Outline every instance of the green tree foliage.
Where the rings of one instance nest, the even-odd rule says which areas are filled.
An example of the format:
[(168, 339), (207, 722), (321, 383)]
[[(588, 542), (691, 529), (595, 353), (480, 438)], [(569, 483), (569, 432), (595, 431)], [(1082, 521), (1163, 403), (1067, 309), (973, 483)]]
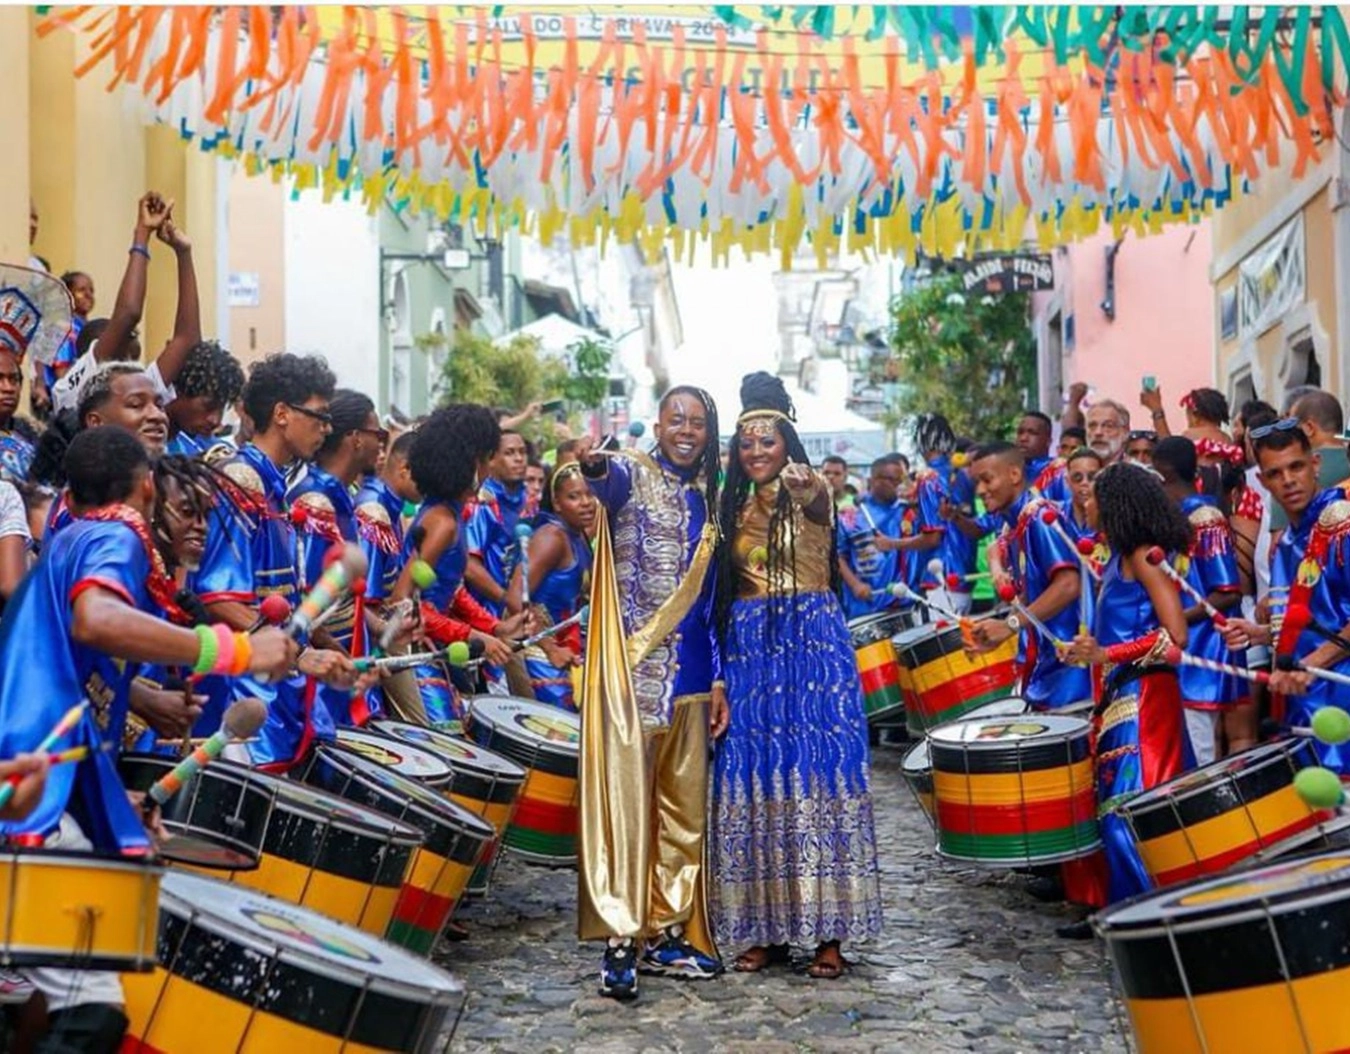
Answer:
[(609, 376), (613, 352), (609, 344), (589, 338), (574, 343), (568, 350), (573, 368), (565, 387), (566, 398), (579, 409), (595, 409), (601, 405), (609, 390)]
[(1028, 405), (1028, 395), (1035, 390), (1036, 348), (1028, 317), (1027, 294), (966, 294), (957, 275), (943, 274), (896, 300), (892, 306), (892, 358), (873, 364), (889, 379), (899, 382), (896, 411), (903, 416), (936, 411), (946, 416), (957, 433), (985, 439), (1008, 435), (1013, 419)]

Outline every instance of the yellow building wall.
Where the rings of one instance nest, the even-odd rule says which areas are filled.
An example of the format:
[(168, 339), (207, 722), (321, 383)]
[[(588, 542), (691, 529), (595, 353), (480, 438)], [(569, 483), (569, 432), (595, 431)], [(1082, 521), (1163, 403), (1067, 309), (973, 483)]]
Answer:
[(29, 174), (26, 150), (13, 148), (13, 144), (26, 144), (29, 138), (29, 101), (28, 12), (24, 8), (0, 8), (0, 70), (4, 70), (5, 82), (4, 105), (0, 105), (0, 143), (6, 143), (6, 149), (0, 151), (0, 260), (22, 264), (28, 259)]
[(257, 274), (260, 300), (257, 307), (239, 306), (230, 308), (231, 352), (246, 365), (287, 347), (285, 324), (285, 217), (286, 187), (266, 176), (247, 176), (241, 167), (236, 167), (231, 175), (228, 200), (230, 236), (229, 245), (229, 266), (231, 271)]
[[(214, 161), (164, 127), (145, 127), (132, 97), (106, 91), (107, 76), (98, 69), (78, 81), (72, 72), (88, 53), (89, 37), (59, 31), (39, 40), (34, 31), (39, 17), (26, 9), (0, 9), (0, 61), (6, 72), (7, 97), (0, 129), (16, 108), (27, 117), (27, 131), (18, 138), (6, 135), (6, 143), (28, 144), (25, 178), (41, 217), (35, 252), (48, 260), (55, 274), (77, 269), (92, 274), (96, 288), (95, 316), (110, 315), (127, 261), (141, 195), (152, 188), (175, 202), (175, 217), (192, 240), (204, 335), (211, 336), (216, 329), (216, 171)], [(173, 252), (157, 241), (150, 246), (152, 259), (140, 337), (147, 360), (155, 357), (172, 334), (178, 287)], [(9, 91), (15, 66), (9, 52), (18, 54), (27, 70), (28, 107), (13, 107)], [(4, 165), (25, 159), (22, 146), (0, 161), (0, 200), (7, 222), (16, 196)], [(22, 191), (26, 242), (28, 186)], [(15, 258), (8, 242), (0, 240), (5, 259)], [(0, 239), (8, 237), (0, 225)]]

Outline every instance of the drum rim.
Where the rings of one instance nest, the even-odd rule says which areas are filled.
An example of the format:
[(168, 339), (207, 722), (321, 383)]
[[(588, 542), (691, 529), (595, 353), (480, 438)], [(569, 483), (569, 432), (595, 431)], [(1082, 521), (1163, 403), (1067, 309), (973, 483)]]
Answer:
[[(212, 778), (244, 785), (258, 782), (260, 777), (264, 779), (271, 778), (269, 774), (224, 758), (216, 758), (208, 765), (201, 767), (192, 777)], [(183, 759), (145, 751), (118, 753), (117, 762), (119, 767), (124, 763), (147, 763), (170, 770), (176, 767)]]
[(0, 847), (0, 862), (19, 858), (92, 867), (111, 867), (118, 870), (141, 870), (162, 875), (167, 873), (165, 865), (160, 862), (159, 858), (149, 853), (141, 856), (133, 856), (96, 850), (83, 850), (40, 846), (8, 847)]
[[(959, 725), (1003, 720), (1001, 717), (979, 718), (969, 721), (962, 717), (936, 726), (926, 731), (926, 738), (946, 748), (962, 747), (984, 752), (1008, 750), (1015, 744), (1040, 745), (1059, 741), (1070, 742), (1082, 735), (1088, 735), (1091, 731), (1090, 723), (1079, 718), (1051, 713), (1031, 712), (1039, 722), (1049, 719), (1072, 723), (1075, 727), (1056, 732), (1052, 726), (1043, 733), (1006, 740), (955, 740), (938, 738), (938, 734)], [(1012, 718), (1020, 715), (1005, 715)]]
[[(1291, 758), (1295, 750), (1303, 749), (1308, 740), (1292, 737), (1258, 744), (1239, 753), (1190, 770), (1178, 777), (1194, 780), (1196, 776), (1209, 770), (1220, 772), (1236, 758), (1260, 751), (1267, 752), (1256, 764), (1226, 770), (1235, 778), (1275, 763), (1281, 758)], [(1117, 806), (1117, 811), (1132, 816), (1137, 816), (1204, 793), (1212, 792), (1219, 784), (1214, 781), (1195, 782), (1180, 793), (1164, 796), (1157, 793), (1176, 780), (1170, 780), (1139, 793)], [(1143, 798), (1139, 809), (1133, 806)]]
[[(470, 698), (471, 722), (482, 724), (517, 742), (522, 742), (534, 748), (567, 758), (578, 759), (580, 752), (580, 723), (578, 715), (531, 700), (510, 696), (481, 695)], [(542, 711), (541, 716), (555, 717), (560, 715), (577, 719), (578, 739), (576, 743), (565, 743), (555, 740), (550, 740), (514, 725), (509, 725), (495, 719), (491, 713), (481, 713), (479, 703), (483, 701), (500, 704), (503, 700), (525, 705)]]
[[(1146, 892), (1111, 906), (1093, 916), (1093, 925), (1104, 938), (1141, 939), (1215, 928), (1215, 922), (1244, 922), (1350, 899), (1350, 850), (1340, 849), (1267, 865), (1260, 867), (1226, 872), (1176, 886)], [(1162, 908), (1167, 899), (1226, 884), (1242, 884), (1260, 880), (1262, 875), (1305, 865), (1325, 859), (1340, 859), (1344, 865), (1341, 869), (1328, 871), (1318, 886), (1294, 885), (1263, 897), (1252, 894), (1241, 900), (1214, 901), (1181, 909), (1186, 915), (1154, 916), (1132, 920), (1128, 914), (1151, 902)], [(1318, 892), (1313, 896), (1307, 895), (1312, 888)]]
[[(189, 913), (171, 912), (181, 921), (187, 921), (235, 944), (243, 944), (254, 951), (308, 969), (314, 964), (321, 964), (314, 972), (335, 981), (351, 983), (356, 987), (366, 987), (383, 995), (398, 996), (435, 993), (443, 996), (464, 995), (466, 986), (457, 977), (428, 960), (353, 925), (343, 923), (317, 911), (251, 888), (187, 872), (176, 871), (167, 876), (175, 879), (221, 886), (230, 886), (241, 899), (252, 898), (269, 906), (316, 919), (326, 927), (378, 957), (380, 967), (396, 966), (399, 972), (391, 977), (374, 973), (369, 962), (348, 965), (337, 957), (320, 957), (313, 949), (263, 936), (260, 931), (247, 930), (219, 912), (220, 897), (197, 900), (176, 892), (167, 884), (161, 884), (161, 911), (165, 910), (165, 900), (175, 901), (189, 908)], [(449, 985), (435, 989), (403, 979), (408, 966), (415, 963), (428, 975), (448, 980)], [(398, 957), (410, 960), (406, 965), (388, 963), (391, 949)], [(409, 999), (422, 1005), (429, 1005), (423, 1001)]]
[[(315, 749), (315, 764), (322, 757), (332, 758), (335, 754), (345, 758), (352, 758), (373, 766), (395, 779), (411, 784), (426, 795), (426, 799), (409, 795), (405, 803), (408, 808), (418, 811), (440, 827), (463, 833), (481, 833), (482, 829), (489, 830), (491, 838), (496, 831), (491, 825), (457, 803), (438, 793), (426, 785), (394, 771), (358, 753), (340, 748), (330, 744), (322, 744)], [(376, 790), (388, 793), (394, 789), (369, 780), (364, 772), (354, 771), (350, 774)], [(468, 817), (473, 823), (456, 827), (448, 821), (447, 817)], [(436, 809), (445, 809), (444, 814), (432, 810), (433, 803)], [(382, 816), (388, 815), (376, 810), (371, 810)], [(327, 790), (320, 785), (319, 789)]]
[[(459, 775), (459, 766), (468, 772), (496, 777), (513, 778), (518, 776), (522, 781), (528, 772), (510, 759), (468, 739), (461, 739), (439, 730), (407, 722), (381, 718), (371, 722), (372, 726), (378, 724), (387, 724), (429, 733), (434, 737), (431, 742), (431, 749), (446, 749), (453, 778)], [(486, 756), (507, 768), (499, 769), (473, 764), (478, 756)], [(461, 748), (471, 753), (475, 758), (463, 758), (449, 752)], [(441, 748), (438, 738), (450, 741), (454, 745)], [(401, 742), (405, 741), (397, 732), (387, 734)], [(413, 746), (421, 746), (417, 740), (405, 740)]]
[[(925, 738), (910, 746), (901, 757), (900, 769), (903, 777), (906, 772), (927, 772), (932, 773), (931, 754), (930, 742)], [(910, 757), (922, 749), (928, 751), (928, 766), (922, 769), (906, 767)]]
[[(365, 835), (376, 833), (381, 835), (392, 834), (398, 837), (380, 839), (402, 845), (421, 846), (425, 837), (419, 829), (398, 819), (356, 802), (351, 801), (322, 788), (306, 784), (295, 784), (291, 781), (277, 780), (281, 785), (273, 798), (273, 808), (292, 816), (300, 816), (350, 834)], [(353, 810), (354, 816), (339, 816), (333, 813), (324, 813), (302, 798), (309, 793), (334, 799), (345, 810)], [(363, 814), (371, 818), (371, 822), (365, 824)]]
[(453, 769), (442, 757), (416, 743), (406, 742), (395, 736), (362, 728), (343, 727), (337, 728), (335, 742), (342, 745), (344, 733), (350, 743), (354, 737), (368, 737), (378, 745), (381, 740), (396, 744), (415, 754), (427, 757), (443, 770), (433, 775), (416, 775), (400, 772), (399, 774), (436, 788), (453, 778)]

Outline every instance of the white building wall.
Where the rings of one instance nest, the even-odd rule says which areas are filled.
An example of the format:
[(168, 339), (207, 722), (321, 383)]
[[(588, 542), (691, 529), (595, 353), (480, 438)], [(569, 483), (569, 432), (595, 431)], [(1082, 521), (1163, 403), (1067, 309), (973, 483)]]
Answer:
[(292, 352), (323, 354), (336, 374), (340, 385), (373, 394), (380, 390), (379, 338), (381, 321), (378, 232), (377, 223), (360, 203), (335, 200), (325, 202), (320, 193), (308, 192), (287, 201), (285, 210), (286, 348)]

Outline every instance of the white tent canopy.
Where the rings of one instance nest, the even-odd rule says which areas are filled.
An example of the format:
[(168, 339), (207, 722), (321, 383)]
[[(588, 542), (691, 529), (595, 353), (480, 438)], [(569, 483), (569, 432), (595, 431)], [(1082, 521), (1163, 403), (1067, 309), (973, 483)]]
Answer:
[(569, 349), (577, 343), (588, 340), (607, 342), (607, 338), (596, 331), (576, 323), (556, 313), (551, 313), (518, 329), (498, 337), (494, 342), (497, 346), (505, 346), (518, 337), (532, 338), (537, 341), (541, 353), (550, 357), (564, 359), (569, 358)]

